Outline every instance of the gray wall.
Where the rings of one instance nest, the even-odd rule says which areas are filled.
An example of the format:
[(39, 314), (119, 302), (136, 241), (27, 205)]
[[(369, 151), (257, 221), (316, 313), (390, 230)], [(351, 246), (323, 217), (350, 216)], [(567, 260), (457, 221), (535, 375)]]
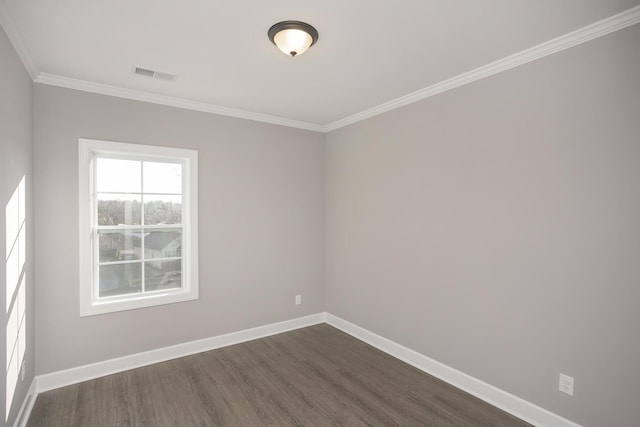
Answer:
[[(35, 279), (37, 284), (36, 305), (37, 375), (94, 362), (285, 320), (323, 311), (324, 305), (321, 294), (323, 280), (323, 242), (324, 135), (317, 133), (35, 84), (34, 89), (34, 167), (37, 172), (35, 182), (35, 230), (37, 238)], [(130, 311), (79, 318), (78, 230), (78, 137), (196, 149), (199, 153), (199, 300)], [(297, 307), (293, 301), (296, 294), (303, 294), (303, 304)]]
[(18, 380), (16, 388), (9, 384), (15, 391), (10, 409), (6, 407), (5, 392), (7, 388), (7, 378), (4, 373), (0, 382), (2, 415), (0, 419), (0, 426), (13, 425), (18, 411), (34, 376), (34, 314), (33, 291), (33, 229), (32, 186), (33, 181), (32, 164), (32, 82), (2, 28), (0, 27), (0, 250), (3, 255), (0, 265), (0, 277), (3, 285), (0, 294), (2, 326), (0, 334), (1, 351), (0, 356), (0, 365), (6, 373), (7, 343), (8, 311), (24, 312), (18, 305), (15, 293), (8, 302), (6, 289), (13, 286), (7, 282), (7, 254), (6, 243), (7, 239), (13, 240), (13, 236), (7, 236), (6, 207), (24, 176), (26, 185), (26, 261), (19, 275), (25, 278), (26, 305), (24, 317), (26, 345), (24, 351), (19, 350), (19, 354), (24, 354), (23, 360), (26, 365), (26, 375), (24, 381)]
[[(635, 424), (640, 415), (637, 398), (640, 394), (640, 333), (640, 286), (640, 184), (640, 26), (636, 26), (518, 68), (330, 133), (326, 137), (315, 133), (40, 85), (34, 85), (34, 177), (31, 171), (31, 83), (4, 34), (0, 34), (0, 133), (1, 197), (5, 205), (23, 174), (27, 176), (27, 194), (35, 194), (35, 210), (27, 203), (28, 231), (35, 211), (35, 273), (29, 248), (27, 260), (27, 303), (33, 305), (32, 276), (36, 280), (37, 364), (34, 368), (33, 310), (27, 310), (27, 378), (18, 388), (14, 402), (21, 403), (34, 372), (41, 374), (326, 310), (586, 426)], [(81, 137), (198, 149), (200, 157), (200, 300), (84, 318), (78, 317), (78, 202), (77, 139)], [(559, 371), (577, 378), (574, 398), (556, 391)], [(5, 240), (4, 209), (0, 209), (0, 239)], [(303, 306), (292, 304), (296, 293), (303, 293)]]
[[(326, 305), (327, 311), (586, 426), (636, 426), (640, 417), (640, 225), (640, 24), (627, 29), (509, 71), (330, 133), (327, 137), (326, 194)], [(559, 372), (575, 377), (575, 397), (564, 396), (557, 390)]]

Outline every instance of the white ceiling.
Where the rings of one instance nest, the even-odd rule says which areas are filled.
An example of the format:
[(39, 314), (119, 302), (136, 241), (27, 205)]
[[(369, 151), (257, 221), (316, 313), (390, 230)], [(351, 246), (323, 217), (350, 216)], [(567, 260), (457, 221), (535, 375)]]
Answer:
[[(639, 5), (639, 0), (305, 0), (0, 0), (0, 20), (35, 81), (171, 104), (321, 130), (408, 96), (470, 71), (556, 38)], [(293, 60), (280, 53), (267, 38), (267, 31), (273, 23), (289, 19), (306, 21), (319, 30), (319, 41), (307, 53)], [(146, 78), (131, 73), (135, 65), (178, 75), (174, 82)], [(633, 15), (637, 21), (639, 8), (635, 8)]]

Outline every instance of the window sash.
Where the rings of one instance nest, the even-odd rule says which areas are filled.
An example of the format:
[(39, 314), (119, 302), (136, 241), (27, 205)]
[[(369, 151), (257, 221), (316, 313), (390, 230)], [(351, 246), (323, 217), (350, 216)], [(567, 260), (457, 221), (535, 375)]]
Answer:
[[(164, 256), (156, 257), (147, 257), (147, 249), (145, 245), (146, 237), (153, 231), (165, 229), (168, 230), (180, 230), (180, 249), (184, 244), (185, 238), (182, 225), (177, 226), (169, 226), (160, 228), (153, 226), (146, 227), (140, 226), (128, 226), (125, 228), (114, 226), (103, 227), (94, 226), (93, 241), (96, 242), (94, 246), (94, 254), (93, 265), (95, 270), (94, 277), (94, 296), (98, 300), (112, 297), (100, 295), (100, 268), (104, 266), (131, 264), (141, 263), (143, 267), (141, 271), (141, 288), (138, 293), (154, 292), (157, 290), (150, 290), (146, 289), (146, 271), (145, 264), (150, 263), (175, 262), (180, 261), (181, 266), (180, 269), (181, 272), (185, 270), (184, 259), (182, 255), (182, 249), (169, 252), (175, 253), (180, 252), (180, 255), (169, 256), (165, 254), (169, 251), (164, 251)], [(131, 230), (139, 231), (141, 236), (145, 236), (140, 239), (141, 246), (139, 250), (140, 254), (138, 259), (128, 260), (101, 261), (100, 256), (100, 230), (112, 231)], [(184, 286), (184, 280), (181, 280), (181, 286), (174, 291), (177, 291)]]

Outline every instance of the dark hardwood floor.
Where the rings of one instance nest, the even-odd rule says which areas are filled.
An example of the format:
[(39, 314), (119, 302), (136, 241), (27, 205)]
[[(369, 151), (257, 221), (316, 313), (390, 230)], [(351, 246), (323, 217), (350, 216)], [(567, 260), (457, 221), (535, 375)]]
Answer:
[(486, 403), (384, 353), (326, 324), (310, 327), (124, 372), (43, 393), (38, 396), (27, 426), (146, 426), (153, 427), (176, 426), (501, 426), (524, 426), (528, 424)]

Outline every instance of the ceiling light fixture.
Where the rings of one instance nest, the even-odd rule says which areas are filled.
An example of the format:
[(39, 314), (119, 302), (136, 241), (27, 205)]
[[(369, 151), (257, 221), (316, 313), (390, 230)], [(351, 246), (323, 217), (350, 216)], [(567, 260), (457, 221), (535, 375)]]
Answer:
[(282, 21), (272, 26), (268, 31), (268, 37), (282, 52), (289, 56), (294, 57), (303, 54), (310, 47), (318, 41), (318, 32), (314, 27), (306, 23), (298, 21)]

